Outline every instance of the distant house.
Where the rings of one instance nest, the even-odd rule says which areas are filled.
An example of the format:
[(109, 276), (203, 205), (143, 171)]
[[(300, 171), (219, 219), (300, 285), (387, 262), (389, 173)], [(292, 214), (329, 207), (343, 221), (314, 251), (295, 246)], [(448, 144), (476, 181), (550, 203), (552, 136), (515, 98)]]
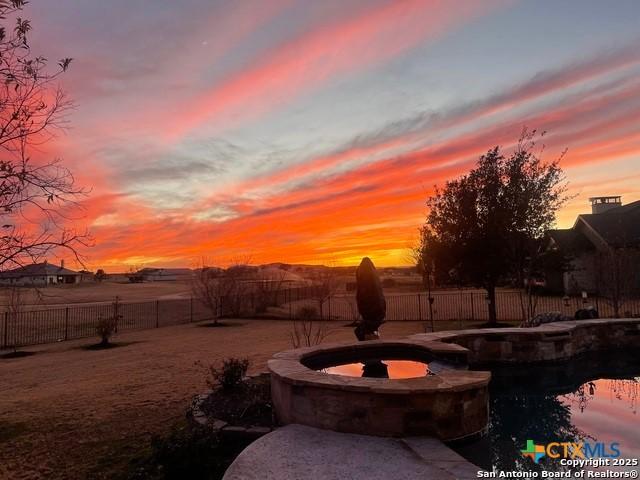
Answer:
[(545, 274), (547, 289), (558, 293), (577, 294), (583, 291), (597, 293), (605, 287), (611, 287), (602, 283), (611, 281), (611, 275), (603, 277), (602, 270), (611, 266), (602, 263), (610, 260), (612, 253), (619, 252), (631, 253), (624, 258), (633, 264), (624, 266), (631, 272), (635, 272), (636, 278), (630, 280), (640, 293), (640, 200), (623, 206), (619, 196), (591, 197), (592, 213), (579, 215), (572, 228), (551, 230), (547, 231), (548, 248), (562, 253), (567, 262), (561, 270), (549, 271)]
[(129, 280), (135, 283), (145, 281), (145, 282), (191, 280), (193, 277), (193, 270), (186, 268), (143, 268), (137, 272), (129, 275)]
[(81, 273), (65, 268), (62, 261), (60, 266), (46, 262), (23, 266), (12, 270), (0, 272), (0, 284), (5, 285), (28, 286), (42, 286), (58, 284), (76, 284), (81, 282)]

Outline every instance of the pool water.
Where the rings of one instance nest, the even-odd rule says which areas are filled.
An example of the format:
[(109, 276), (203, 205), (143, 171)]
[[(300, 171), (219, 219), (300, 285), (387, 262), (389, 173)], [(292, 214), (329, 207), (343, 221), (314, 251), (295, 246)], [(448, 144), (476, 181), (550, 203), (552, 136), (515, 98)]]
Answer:
[(375, 360), (366, 362), (358, 362), (333, 366), (321, 369), (321, 371), (330, 374), (354, 377), (366, 377), (398, 379), (422, 377), (435, 374), (429, 367), (429, 363), (409, 360), (388, 360)]
[[(613, 442), (619, 443), (620, 458), (640, 459), (640, 415), (638, 411), (640, 396), (640, 357), (637, 352), (629, 353), (622, 352), (614, 356), (580, 359), (562, 365), (528, 368), (521, 372), (494, 371), (490, 391), (490, 422), (485, 436), (470, 443), (451, 446), (474, 464), (488, 471), (567, 470), (559, 461), (544, 457), (538, 465), (522, 455), (520, 450), (526, 448), (527, 440), (533, 440), (537, 445), (553, 442), (602, 442), (608, 446)], [(612, 470), (637, 471), (637, 466), (613, 467)]]

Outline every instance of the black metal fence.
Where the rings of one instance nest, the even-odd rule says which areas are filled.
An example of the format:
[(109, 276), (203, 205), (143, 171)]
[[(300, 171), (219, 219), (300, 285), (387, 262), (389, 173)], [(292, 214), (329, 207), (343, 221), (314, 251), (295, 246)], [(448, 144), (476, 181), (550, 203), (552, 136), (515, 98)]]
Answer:
[[(457, 292), (433, 292), (431, 306), (427, 293), (395, 294), (386, 294), (386, 321), (431, 321), (446, 321), (450, 320), (471, 321), (489, 321), (487, 295), (480, 292), (463, 291)], [(505, 291), (496, 293), (496, 312), (498, 321), (524, 321), (533, 313), (559, 312), (573, 318), (576, 311), (590, 306), (594, 307), (602, 318), (611, 318), (616, 315), (613, 303), (601, 297), (592, 297), (585, 299), (580, 297), (538, 296), (529, 299), (525, 293), (518, 291)], [(354, 296), (336, 295), (326, 300), (320, 309), (316, 302), (318, 317), (324, 319), (353, 321), (359, 319)], [(640, 317), (640, 298), (619, 303), (619, 315), (623, 317)], [(293, 305), (291, 319), (296, 317), (295, 313), (302, 305), (315, 306), (308, 300), (302, 300)], [(529, 300), (533, 301), (530, 308)]]
[(97, 336), (96, 329), (101, 320), (110, 318), (117, 319), (115, 332), (153, 328), (199, 321), (211, 316), (198, 301), (191, 299), (179, 299), (129, 303), (119, 302), (81, 306), (54, 307), (41, 310), (28, 310), (17, 312), (5, 312), (0, 319), (0, 348), (12, 348)]
[[(211, 309), (193, 298), (129, 303), (116, 302), (82, 306), (53, 307), (39, 310), (9, 311), (0, 314), (0, 349), (14, 348), (96, 336), (96, 327), (102, 319), (117, 318), (117, 332), (155, 328), (227, 317), (294, 319), (303, 315), (323, 320), (354, 321), (359, 318), (354, 294), (327, 295), (317, 287), (302, 287), (224, 297), (216, 300)], [(433, 292), (431, 306), (426, 293), (387, 294), (387, 321), (488, 321), (487, 295), (480, 292), (463, 291), (457, 292)], [(534, 313), (557, 312), (573, 316), (576, 310), (590, 305), (596, 308), (602, 318), (615, 316), (613, 305), (604, 298), (535, 297)], [(529, 316), (528, 299), (524, 292), (497, 292), (496, 307), (498, 321), (521, 321)], [(640, 299), (625, 301), (619, 308), (620, 317), (640, 317)]]
[(248, 317), (267, 314), (269, 309), (306, 298), (316, 298), (320, 295), (318, 287), (309, 286), (296, 288), (269, 290), (230, 297), (218, 298), (210, 308), (194, 298), (149, 301), (143, 302), (118, 302), (87, 305), (73, 305), (38, 309), (34, 308), (12, 309), (0, 313), (0, 349), (7, 349), (97, 336), (97, 326), (102, 319), (116, 319), (116, 332), (148, 329), (226, 317)]

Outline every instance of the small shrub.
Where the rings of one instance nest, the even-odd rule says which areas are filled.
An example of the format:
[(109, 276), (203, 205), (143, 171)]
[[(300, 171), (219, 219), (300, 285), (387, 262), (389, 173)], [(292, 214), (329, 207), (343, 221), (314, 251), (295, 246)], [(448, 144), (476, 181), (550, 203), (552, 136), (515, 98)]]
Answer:
[(112, 336), (115, 332), (117, 327), (117, 317), (110, 317), (106, 318), (101, 318), (96, 326), (96, 333), (101, 339), (100, 346), (107, 346)]
[(226, 390), (230, 390), (238, 387), (246, 374), (249, 364), (249, 360), (246, 358), (241, 359), (231, 357), (223, 360), (221, 368), (215, 367), (213, 365), (209, 366), (210, 377), (207, 382), (212, 389), (219, 386)]

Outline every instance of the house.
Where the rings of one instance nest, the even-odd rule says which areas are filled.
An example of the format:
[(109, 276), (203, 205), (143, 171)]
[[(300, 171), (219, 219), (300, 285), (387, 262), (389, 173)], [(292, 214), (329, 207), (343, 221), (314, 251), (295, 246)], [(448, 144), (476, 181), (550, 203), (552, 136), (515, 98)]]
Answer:
[(42, 286), (58, 284), (76, 284), (81, 282), (81, 273), (64, 268), (64, 260), (59, 266), (45, 261), (45, 262), (28, 265), (16, 268), (8, 271), (0, 272), (0, 284), (4, 285), (27, 286)]
[(548, 291), (565, 294), (578, 294), (583, 291), (593, 294), (601, 293), (610, 288), (621, 288), (621, 285), (611, 285), (612, 282), (625, 283), (625, 287), (640, 294), (640, 200), (623, 206), (620, 196), (591, 197), (592, 213), (579, 215), (572, 228), (551, 230), (547, 232), (547, 248), (562, 254), (566, 261), (563, 267), (547, 271), (545, 277)]
[(144, 281), (148, 282), (163, 281), (185, 281), (193, 279), (193, 270), (186, 268), (144, 268), (133, 274), (129, 274), (129, 280), (135, 283)]

